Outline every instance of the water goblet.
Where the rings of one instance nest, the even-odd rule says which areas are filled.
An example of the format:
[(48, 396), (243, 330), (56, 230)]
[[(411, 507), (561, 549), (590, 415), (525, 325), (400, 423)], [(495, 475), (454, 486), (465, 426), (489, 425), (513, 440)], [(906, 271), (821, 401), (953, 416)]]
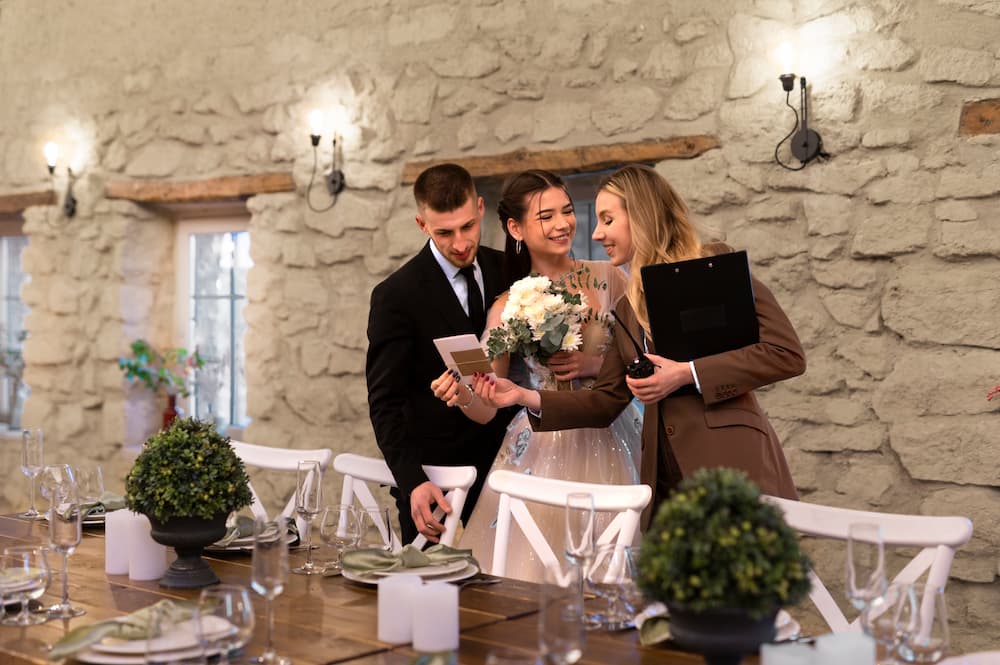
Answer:
[(278, 523), (257, 519), (254, 526), (254, 543), (253, 547), (251, 588), (257, 593), (265, 598), (267, 623), (265, 651), (253, 661), (266, 665), (289, 665), (289, 659), (278, 655), (273, 646), (273, 599), (282, 593), (288, 576), (288, 548), (286, 543), (284, 526)]
[(391, 527), (391, 509), (385, 507), (357, 508), (356, 513), (359, 524), (359, 538), (357, 546), (363, 549), (381, 549), (391, 552), (397, 548), (398, 541)]
[(592, 557), (594, 553), (594, 522), (595, 516), (593, 495), (589, 493), (569, 493), (566, 498), (565, 519), (565, 554), (569, 560), (576, 564), (581, 565)]
[(39, 475), (39, 479), (40, 491), (43, 496), (51, 501), (54, 489), (61, 486), (75, 483), (75, 477), (73, 469), (67, 464), (50, 464), (44, 466)]
[(222, 665), (230, 665), (230, 654), (243, 648), (250, 639), (254, 628), (254, 616), (252, 604), (248, 590), (242, 586), (223, 584), (201, 590), (196, 621), (201, 637), (201, 644), (207, 655), (219, 652), (217, 664)]
[(351, 505), (326, 506), (320, 520), (320, 531), (322, 540), (336, 552), (336, 558), (327, 565), (328, 570), (341, 570), (341, 559), (344, 551), (356, 546), (360, 537), (360, 530), (357, 513)]
[[(887, 583), (885, 572), (884, 545), (880, 526), (873, 523), (851, 523), (848, 528), (846, 565), (847, 579), (846, 592), (849, 600), (863, 615), (873, 600), (886, 593)], [(862, 617), (862, 625), (866, 623)]]
[(61, 602), (49, 608), (48, 615), (52, 618), (71, 618), (85, 614), (85, 610), (70, 604), (68, 596), (68, 558), (81, 542), (81, 515), (78, 496), (75, 485), (69, 484), (59, 484), (51, 489), (51, 506), (49, 518), (49, 541), (51, 548), (62, 556), (62, 597)]
[(3, 624), (24, 627), (44, 622), (49, 618), (44, 614), (34, 614), (29, 611), (29, 600), (35, 600), (44, 594), (50, 584), (50, 571), (44, 549), (38, 546), (11, 546), (4, 550), (4, 568), (2, 578), (6, 597), (14, 596), (20, 599), (21, 611), (17, 616), (8, 616), (3, 619)]
[(546, 567), (544, 583), (540, 586), (538, 628), (539, 650), (545, 663), (556, 665), (570, 665), (578, 661), (582, 655), (586, 637), (584, 626), (584, 609), (582, 589), (582, 571), (579, 565), (569, 564), (564, 568), (557, 562), (554, 566)]
[(323, 572), (322, 568), (314, 564), (312, 548), (312, 520), (320, 512), (322, 504), (322, 469), (317, 461), (299, 461), (297, 472), (296, 505), (295, 511), (302, 519), (305, 525), (306, 545), (306, 560), (303, 565), (293, 569), (294, 574), (318, 574)]
[(78, 465), (75, 470), (75, 476), (78, 488), (80, 501), (84, 504), (94, 504), (100, 502), (105, 490), (101, 465), (87, 466)]
[(30, 506), (28, 510), (18, 515), (28, 519), (41, 519), (45, 517), (35, 508), (35, 479), (43, 469), (43, 432), (41, 428), (27, 428), (22, 431), (21, 468), (23, 474), (29, 478)]
[(921, 585), (913, 584), (907, 586), (907, 592), (912, 600), (901, 607), (901, 611), (897, 613), (896, 627), (899, 638), (896, 652), (900, 660), (907, 663), (937, 663), (946, 653), (949, 643), (949, 634), (946, 603), (943, 589), (935, 585)]

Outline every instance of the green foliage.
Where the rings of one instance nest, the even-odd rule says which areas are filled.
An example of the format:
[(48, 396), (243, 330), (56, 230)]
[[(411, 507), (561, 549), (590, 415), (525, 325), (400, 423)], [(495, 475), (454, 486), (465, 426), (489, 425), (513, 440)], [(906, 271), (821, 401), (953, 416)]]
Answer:
[(126, 478), (126, 504), (132, 510), (163, 521), (175, 516), (197, 516), (209, 519), (221, 513), (229, 513), (249, 505), (252, 501), (248, 477), (243, 463), (230, 445), (230, 439), (219, 434), (213, 424), (192, 418), (174, 419), (170, 427), (155, 434), (148, 439)]
[(141, 383), (155, 393), (162, 387), (170, 393), (187, 397), (190, 393), (187, 381), (187, 371), (201, 368), (205, 364), (197, 350), (189, 355), (186, 349), (178, 347), (161, 353), (143, 339), (136, 339), (130, 346), (132, 357), (120, 357), (118, 362), (119, 368), (125, 372), (125, 376), (129, 381)]
[(650, 596), (669, 604), (682, 605), (694, 611), (724, 608), (741, 608), (758, 618), (780, 606), (793, 604), (804, 598), (810, 588), (808, 576), (811, 563), (800, 549), (797, 535), (784, 521), (779, 508), (760, 501), (760, 491), (743, 473), (732, 469), (702, 469), (684, 482), (661, 506), (642, 544), (639, 565), (640, 585)]

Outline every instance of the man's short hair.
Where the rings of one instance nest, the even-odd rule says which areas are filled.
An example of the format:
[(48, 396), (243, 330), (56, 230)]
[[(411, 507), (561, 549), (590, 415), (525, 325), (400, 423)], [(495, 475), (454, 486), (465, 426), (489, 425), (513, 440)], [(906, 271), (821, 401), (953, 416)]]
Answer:
[(425, 169), (416, 179), (413, 189), (415, 201), (420, 210), (427, 208), (437, 212), (450, 212), (461, 207), (476, 196), (475, 186), (471, 175), (465, 168), (453, 163), (444, 163)]

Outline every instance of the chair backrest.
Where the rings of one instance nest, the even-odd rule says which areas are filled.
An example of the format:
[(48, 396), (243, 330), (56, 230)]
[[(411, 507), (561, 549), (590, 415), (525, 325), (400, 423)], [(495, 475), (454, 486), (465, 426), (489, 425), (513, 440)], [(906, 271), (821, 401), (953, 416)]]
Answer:
[(589, 493), (593, 495), (595, 512), (611, 512), (618, 513), (597, 539), (597, 544), (615, 542), (625, 545), (631, 545), (638, 529), (640, 514), (652, 497), (652, 489), (646, 485), (610, 485), (553, 479), (504, 470), (491, 472), (487, 480), (488, 486), (499, 494), (499, 500), (491, 575), (501, 576), (505, 574), (508, 547), (512, 517), (545, 567), (555, 570), (559, 561), (528, 509), (526, 502), (562, 507), (566, 505), (567, 496), (572, 493)]
[[(299, 461), (318, 461), (322, 473), (328, 467), (334, 455), (330, 448), (312, 449), (298, 449), (263, 446), (239, 441), (231, 441), (234, 450), (246, 466), (269, 470), (297, 473)], [(255, 518), (269, 519), (268, 514), (251, 482), (252, 503), (250, 508)], [(294, 516), (296, 497), (294, 492), (278, 517), (286, 518)], [(299, 533), (304, 533), (305, 525), (299, 517), (295, 516)], [(321, 483), (321, 478), (310, 480)]]
[[(788, 525), (801, 533), (813, 536), (846, 541), (851, 523), (871, 523), (880, 525), (885, 546), (920, 547), (921, 551), (891, 580), (898, 583), (914, 583), (928, 570), (927, 585), (945, 588), (955, 551), (971, 539), (973, 527), (969, 518), (957, 516), (931, 516), (883, 513), (813, 504), (764, 495), (763, 499), (781, 508)], [(810, 597), (833, 632), (855, 631), (860, 629), (859, 621), (849, 622), (818, 575), (813, 570), (810, 574), (812, 585)]]
[[(336, 456), (333, 463), (334, 469), (344, 475), (341, 504), (352, 505), (356, 499), (362, 508), (370, 510), (380, 507), (367, 483), (391, 487), (397, 486), (392, 474), (384, 460), (350, 453), (341, 453)], [(476, 480), (477, 472), (474, 466), (449, 466), (421, 465), (429, 480), (442, 489), (453, 511), (444, 519), (444, 530), (438, 542), (449, 546), (453, 545), (469, 489)], [(384, 521), (379, 513), (378, 527), (386, 545), (396, 550), (401, 549), (400, 539)], [(422, 548), (427, 542), (426, 536), (418, 535), (411, 544)], [(440, 520), (445, 514), (439, 507), (434, 510), (435, 519)]]

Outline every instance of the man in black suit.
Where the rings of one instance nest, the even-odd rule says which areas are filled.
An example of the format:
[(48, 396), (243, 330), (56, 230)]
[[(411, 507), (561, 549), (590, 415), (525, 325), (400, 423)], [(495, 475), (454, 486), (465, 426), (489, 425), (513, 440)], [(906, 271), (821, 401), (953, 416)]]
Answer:
[(431, 238), (421, 251), (372, 290), (368, 329), (369, 344), (366, 367), (371, 418), (377, 442), (399, 487), (391, 491), (397, 502), (403, 541), (410, 542), (419, 532), (435, 543), (443, 531), (443, 524), (432, 517), (434, 503), (451, 512), (441, 490), (427, 479), (420, 464), (453, 465), (474, 465), (478, 472), (477, 481), (470, 490), (461, 519), (468, 519), (500, 444), (510, 414), (500, 414), (487, 425), (479, 425), (435, 396), (429, 385), (446, 369), (432, 340), (464, 333), (483, 334), (486, 310), (506, 287), (502, 282), (502, 252), (479, 246), (484, 205), (467, 170), (455, 164), (442, 164), (423, 171), (414, 183), (418, 227)]

